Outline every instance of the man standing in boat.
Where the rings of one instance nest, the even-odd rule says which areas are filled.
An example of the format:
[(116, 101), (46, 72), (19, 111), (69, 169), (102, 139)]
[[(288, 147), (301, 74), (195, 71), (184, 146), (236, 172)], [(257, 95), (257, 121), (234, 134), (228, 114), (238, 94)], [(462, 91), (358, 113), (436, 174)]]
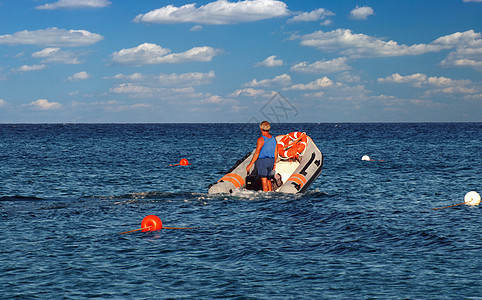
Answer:
[(271, 127), (269, 121), (264, 121), (260, 123), (261, 136), (257, 140), (257, 144), (256, 149), (251, 161), (248, 165), (246, 169), (248, 175), (252, 166), (256, 161), (256, 166), (258, 171), (258, 175), (261, 180), (263, 191), (273, 191), (271, 179), (272, 175), (272, 171), (275, 167), (275, 164), (278, 157), (277, 143), (276, 138), (269, 133)]

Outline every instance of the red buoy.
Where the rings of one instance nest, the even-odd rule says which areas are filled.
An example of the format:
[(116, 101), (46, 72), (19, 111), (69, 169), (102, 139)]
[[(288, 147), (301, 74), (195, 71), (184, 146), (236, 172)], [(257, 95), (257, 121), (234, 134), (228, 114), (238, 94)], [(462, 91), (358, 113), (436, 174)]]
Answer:
[(189, 163), (187, 159), (183, 158), (182, 160), (181, 158), (179, 165), (184, 166), (185, 166), (189, 165)]
[(154, 215), (148, 215), (142, 220), (141, 224), (142, 232), (151, 231), (161, 230), (162, 228), (162, 222), (160, 218)]

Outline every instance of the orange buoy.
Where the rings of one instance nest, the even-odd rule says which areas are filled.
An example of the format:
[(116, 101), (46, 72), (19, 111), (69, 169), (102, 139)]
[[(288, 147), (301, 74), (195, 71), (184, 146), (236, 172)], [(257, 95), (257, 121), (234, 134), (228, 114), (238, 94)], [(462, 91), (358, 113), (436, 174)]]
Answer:
[(142, 220), (141, 224), (142, 232), (151, 231), (161, 230), (162, 228), (162, 222), (160, 218), (154, 215), (148, 215)]
[(179, 165), (184, 166), (185, 166), (189, 165), (189, 163), (187, 159), (183, 158), (182, 160), (181, 158)]

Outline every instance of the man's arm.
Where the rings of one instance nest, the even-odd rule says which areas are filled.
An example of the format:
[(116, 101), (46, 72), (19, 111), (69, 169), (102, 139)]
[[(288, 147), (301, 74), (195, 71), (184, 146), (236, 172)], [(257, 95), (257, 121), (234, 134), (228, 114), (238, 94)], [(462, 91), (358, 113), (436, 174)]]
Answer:
[(275, 151), (275, 156), (273, 170), (276, 168), (276, 163), (278, 159), (278, 145), (276, 142)]
[(248, 175), (249, 173), (249, 171), (254, 163), (258, 158), (260, 153), (260, 151), (264, 144), (264, 139), (261, 137), (259, 137), (257, 141), (257, 145), (256, 150), (252, 158), (250, 163), (248, 165), (246, 169), (247, 173)]

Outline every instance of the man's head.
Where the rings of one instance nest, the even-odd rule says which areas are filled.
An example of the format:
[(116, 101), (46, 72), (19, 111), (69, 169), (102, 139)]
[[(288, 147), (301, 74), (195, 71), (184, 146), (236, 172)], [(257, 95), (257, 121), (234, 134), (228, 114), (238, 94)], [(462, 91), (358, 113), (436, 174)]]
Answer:
[(260, 124), (260, 129), (263, 131), (269, 132), (271, 127), (269, 122), (267, 121), (262, 121)]

